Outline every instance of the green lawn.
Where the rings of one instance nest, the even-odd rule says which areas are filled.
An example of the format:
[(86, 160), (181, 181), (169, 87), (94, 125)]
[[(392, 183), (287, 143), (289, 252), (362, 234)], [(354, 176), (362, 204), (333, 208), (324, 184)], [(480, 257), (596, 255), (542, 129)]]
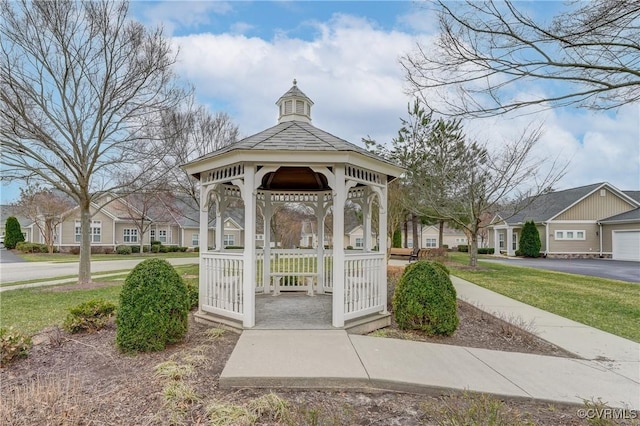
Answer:
[[(125, 274), (118, 276), (110, 277), (104, 282), (111, 282), (115, 285), (89, 290), (76, 290), (61, 292), (48, 291), (51, 287), (6, 291), (0, 294), (0, 327), (12, 327), (26, 334), (33, 334), (46, 327), (62, 324), (70, 308), (93, 298), (103, 298), (117, 305)], [(198, 266), (194, 265), (174, 267), (179, 274), (184, 277), (185, 281), (197, 282)]]
[(450, 256), (448, 265), (452, 274), (481, 286), (519, 301), (625, 338), (640, 342), (640, 285), (621, 281), (513, 266), (480, 261), (480, 270), (475, 271), (463, 268), (468, 259), (466, 255), (458, 253)]
[[(196, 258), (200, 255), (196, 252), (172, 252), (170, 253), (157, 253), (152, 254), (148, 253), (140, 254), (121, 255), (115, 254), (94, 254), (90, 257), (92, 261), (129, 260), (127, 259), (146, 258), (153, 257), (166, 259), (169, 258)], [(56, 253), (52, 254), (40, 253), (29, 254), (17, 253), (16, 254), (25, 260), (31, 262), (51, 262), (62, 263), (75, 262), (79, 261), (79, 255)]]

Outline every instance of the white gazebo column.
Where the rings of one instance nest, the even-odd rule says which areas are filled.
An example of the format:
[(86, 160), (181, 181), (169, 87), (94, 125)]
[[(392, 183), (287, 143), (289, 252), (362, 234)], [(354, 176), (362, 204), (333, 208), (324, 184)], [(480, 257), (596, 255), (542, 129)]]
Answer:
[(324, 192), (318, 195), (317, 203), (315, 207), (315, 212), (317, 220), (317, 248), (316, 246), (317, 254), (317, 285), (316, 292), (319, 294), (323, 294), (325, 281), (324, 272), (324, 223), (326, 212), (326, 207), (324, 204)]
[(344, 310), (345, 264), (344, 241), (344, 210), (346, 199), (346, 193), (345, 170), (343, 165), (337, 165), (334, 169), (335, 178), (333, 192), (333, 280), (332, 311), (332, 326), (339, 328), (344, 327)]
[(362, 204), (363, 222), (363, 251), (370, 252), (372, 248), (371, 239), (372, 234), (371, 229), (372, 229), (371, 212), (371, 201), (369, 195), (370, 191), (366, 190), (364, 195)]
[[(379, 239), (378, 245), (380, 253), (384, 254), (386, 260), (387, 246), (387, 234), (388, 230), (387, 223), (387, 205), (388, 185), (386, 184), (381, 190), (381, 196), (379, 196), (379, 233), (378, 231)], [(380, 291), (381, 300), (384, 306), (383, 313), (387, 314), (387, 272), (386, 267), (382, 267), (380, 271), (380, 282), (382, 283)], [(386, 265), (385, 261), (382, 265)]]
[(210, 198), (209, 191), (211, 189), (203, 186), (200, 190), (200, 201), (199, 224), (199, 305), (199, 310), (201, 310), (206, 296), (206, 288), (209, 284), (209, 278), (207, 272), (207, 261), (204, 256), (208, 249), (208, 229), (209, 202)]
[(245, 209), (243, 271), (243, 325), (246, 329), (255, 326), (255, 296), (254, 283), (256, 278), (255, 257), (255, 239), (256, 207), (256, 186), (254, 181), (255, 173), (255, 165), (251, 164), (245, 164), (244, 171), (244, 180), (243, 187), (241, 191)]
[(264, 237), (263, 244), (263, 292), (266, 294), (270, 293), (270, 271), (271, 264), (270, 259), (271, 229), (272, 212), (271, 194), (269, 191), (265, 191), (264, 196), (263, 223), (263, 233)]

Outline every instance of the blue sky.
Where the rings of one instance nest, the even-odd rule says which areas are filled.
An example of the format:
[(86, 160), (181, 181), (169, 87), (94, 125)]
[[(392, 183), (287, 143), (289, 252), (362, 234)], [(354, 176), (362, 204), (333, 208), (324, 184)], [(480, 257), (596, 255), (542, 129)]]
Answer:
[[(434, 15), (423, 2), (396, 1), (364, 2), (249, 1), (229, 2), (158, 2), (144, 1), (130, 4), (133, 17), (148, 25), (162, 25), (178, 53), (176, 72), (194, 87), (198, 101), (208, 106), (212, 112), (225, 110), (239, 126), (242, 135), (247, 136), (276, 124), (277, 116), (275, 101), (290, 88), (295, 77), (298, 85), (315, 103), (312, 115), (314, 125), (357, 144), (367, 135), (379, 141), (390, 141), (396, 134), (411, 98), (405, 94), (406, 84), (397, 58), (415, 47), (416, 41), (427, 47), (434, 40), (437, 23)], [(468, 135), (497, 147), (517, 135), (532, 122), (545, 126), (538, 154), (571, 161), (568, 172), (556, 187), (560, 189), (606, 181), (622, 189), (640, 189), (640, 105), (631, 105), (605, 114), (573, 109), (551, 110), (532, 115), (476, 120), (464, 123)], [(539, 2), (517, 3), (538, 17), (549, 19), (561, 2)], [(537, 84), (518, 88), (524, 94), (551, 91), (550, 85)], [(14, 186), (2, 188), (2, 203), (15, 199), (19, 193)]]

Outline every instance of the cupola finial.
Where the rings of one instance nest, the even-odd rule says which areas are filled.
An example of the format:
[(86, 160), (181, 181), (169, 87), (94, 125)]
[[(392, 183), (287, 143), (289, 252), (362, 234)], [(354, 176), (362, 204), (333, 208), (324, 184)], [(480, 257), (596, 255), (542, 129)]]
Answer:
[(297, 81), (294, 77), (293, 81), (293, 85), (296, 86), (297, 85)]

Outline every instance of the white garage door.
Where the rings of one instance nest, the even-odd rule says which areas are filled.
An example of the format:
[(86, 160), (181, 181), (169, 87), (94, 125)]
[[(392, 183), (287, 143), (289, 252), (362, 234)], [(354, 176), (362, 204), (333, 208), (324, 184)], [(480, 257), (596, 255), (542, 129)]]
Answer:
[(640, 231), (613, 231), (613, 259), (620, 260), (625, 260), (640, 261)]

